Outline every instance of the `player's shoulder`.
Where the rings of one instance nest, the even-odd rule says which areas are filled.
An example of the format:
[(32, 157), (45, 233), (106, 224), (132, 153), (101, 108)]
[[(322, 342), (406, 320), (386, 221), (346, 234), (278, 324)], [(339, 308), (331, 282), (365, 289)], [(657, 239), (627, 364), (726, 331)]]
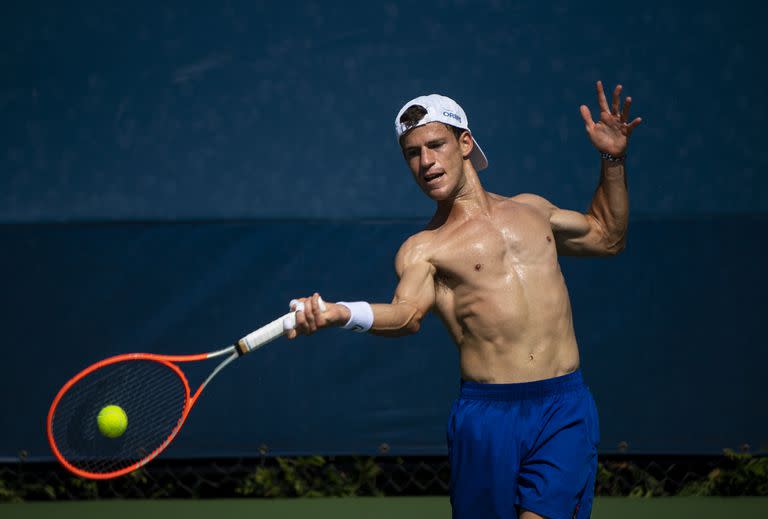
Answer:
[(542, 196), (536, 194), (530, 193), (523, 193), (515, 195), (509, 198), (509, 200), (514, 202), (519, 203), (545, 208), (554, 207), (554, 205), (548, 200)]
[(397, 255), (416, 256), (423, 256), (427, 255), (434, 238), (434, 232), (431, 230), (425, 229), (407, 238), (402, 244)]
[(508, 198), (508, 200), (513, 203), (526, 205), (546, 214), (550, 214), (558, 208), (551, 202), (545, 198), (539, 195), (530, 193), (522, 193)]
[(424, 261), (429, 261), (431, 251), (434, 238), (433, 236), (434, 232), (429, 230), (423, 230), (409, 237), (403, 242), (398, 251), (395, 260), (396, 268), (399, 272), (408, 265), (414, 263)]

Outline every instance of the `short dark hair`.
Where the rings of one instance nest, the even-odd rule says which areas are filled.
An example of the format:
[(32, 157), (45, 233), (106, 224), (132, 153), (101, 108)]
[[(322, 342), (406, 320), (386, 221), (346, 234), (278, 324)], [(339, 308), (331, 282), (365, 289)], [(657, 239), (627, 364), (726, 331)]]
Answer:
[[(418, 124), (428, 112), (423, 106), (414, 104), (407, 108), (400, 118), (400, 122), (406, 126), (406, 131), (403, 135)], [(465, 130), (448, 124), (443, 123), (448, 129), (452, 131), (457, 141)]]

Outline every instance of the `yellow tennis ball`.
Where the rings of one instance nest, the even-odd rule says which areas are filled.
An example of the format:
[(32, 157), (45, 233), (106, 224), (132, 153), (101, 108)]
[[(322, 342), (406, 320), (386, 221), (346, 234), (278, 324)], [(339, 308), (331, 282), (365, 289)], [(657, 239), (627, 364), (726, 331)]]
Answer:
[(98, 413), (97, 420), (98, 427), (101, 434), (109, 438), (119, 438), (125, 431), (128, 424), (127, 416), (124, 410), (120, 407), (116, 405), (108, 405)]

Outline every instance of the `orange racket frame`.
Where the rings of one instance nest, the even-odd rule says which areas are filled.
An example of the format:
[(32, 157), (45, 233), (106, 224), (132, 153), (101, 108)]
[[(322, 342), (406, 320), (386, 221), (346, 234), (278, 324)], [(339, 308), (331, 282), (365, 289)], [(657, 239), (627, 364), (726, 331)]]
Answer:
[[(109, 479), (121, 476), (131, 472), (145, 465), (158, 456), (173, 440), (183, 425), (188, 415), (202, 391), (211, 379), (230, 362), (237, 358), (239, 354), (234, 345), (216, 352), (191, 355), (164, 355), (141, 353), (122, 354), (102, 360), (84, 369), (67, 382), (59, 391), (53, 401), (47, 417), (47, 434), (50, 445), (54, 454), (60, 463), (71, 472), (79, 476), (92, 479)], [(103, 473), (89, 472), (76, 467), (63, 456), (56, 443), (53, 433), (53, 421), (58, 403), (66, 392), (75, 384), (98, 369), (120, 362), (145, 360), (158, 362), (168, 367), (179, 377), (183, 384), (185, 392), (185, 403), (179, 420), (165, 441), (146, 456), (133, 464), (115, 471)], [(231, 355), (216, 367), (192, 396), (189, 383), (184, 373), (176, 363), (201, 361), (231, 353)]]
[[(258, 349), (296, 327), (296, 313), (304, 309), (303, 303), (293, 300), (290, 304), (295, 306), (293, 311), (250, 333), (241, 339), (236, 344), (213, 352), (190, 355), (166, 355), (143, 353), (122, 354), (99, 361), (79, 372), (62, 387), (54, 398), (47, 417), (47, 436), (54, 455), (65, 468), (78, 476), (99, 480), (115, 478), (129, 473), (147, 464), (164, 451), (176, 436), (204, 388), (225, 366), (240, 356)], [(76, 383), (100, 368), (120, 362), (142, 360), (159, 362), (172, 370), (182, 381), (185, 393), (185, 403), (180, 418), (167, 438), (146, 456), (138, 461), (120, 469), (104, 473), (88, 472), (73, 465), (62, 453), (56, 443), (53, 431), (53, 422), (57, 407), (64, 394)], [(185, 375), (177, 363), (201, 361), (225, 355), (230, 355), (219, 364), (201, 384), (192, 396), (189, 383)], [(325, 312), (326, 306), (322, 299), (318, 298), (319, 309)]]

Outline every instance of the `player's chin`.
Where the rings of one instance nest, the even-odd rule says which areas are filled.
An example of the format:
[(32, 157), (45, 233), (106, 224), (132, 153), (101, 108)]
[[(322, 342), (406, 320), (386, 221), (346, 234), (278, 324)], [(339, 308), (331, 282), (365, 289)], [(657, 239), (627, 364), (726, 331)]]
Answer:
[(443, 201), (447, 200), (451, 198), (451, 191), (445, 187), (437, 188), (432, 188), (428, 186), (422, 186), (422, 189), (425, 195), (437, 202)]

